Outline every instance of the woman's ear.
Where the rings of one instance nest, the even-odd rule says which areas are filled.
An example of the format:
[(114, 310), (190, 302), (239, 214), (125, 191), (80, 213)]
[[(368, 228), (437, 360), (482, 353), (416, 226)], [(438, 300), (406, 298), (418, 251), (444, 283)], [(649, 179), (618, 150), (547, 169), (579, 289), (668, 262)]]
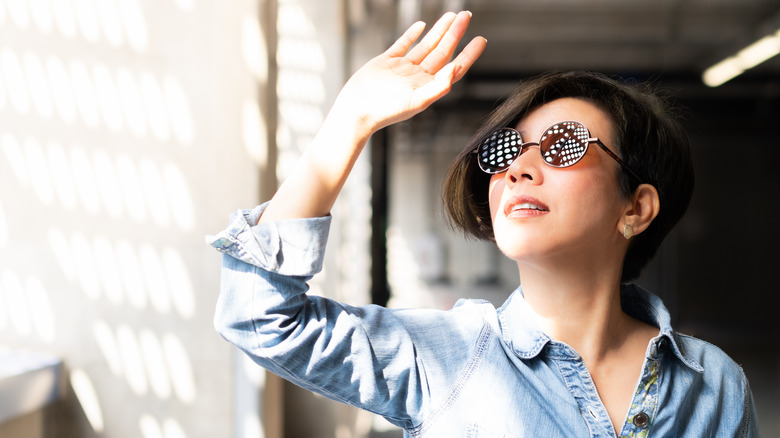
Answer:
[(619, 224), (619, 232), (623, 234), (627, 239), (646, 230), (658, 214), (660, 210), (660, 199), (657, 191), (655, 187), (649, 184), (640, 184), (635, 190), (631, 197), (630, 202), (621, 222)]

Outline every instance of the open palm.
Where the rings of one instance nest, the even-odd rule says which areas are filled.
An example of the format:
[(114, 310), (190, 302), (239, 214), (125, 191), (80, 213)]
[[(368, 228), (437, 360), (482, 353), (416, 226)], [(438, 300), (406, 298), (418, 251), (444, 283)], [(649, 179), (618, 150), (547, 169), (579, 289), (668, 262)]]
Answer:
[(412, 117), (449, 92), (451, 85), (461, 78), (485, 49), (486, 40), (480, 37), (474, 38), (454, 60), (450, 60), (470, 21), (471, 13), (463, 12), (458, 14), (448, 13), (443, 16), (417, 45), (410, 49), (415, 40), (420, 36), (425, 26), (422, 22), (415, 23), (385, 52), (370, 61), (354, 74), (340, 94), (337, 103), (340, 107), (347, 106), (375, 130), (396, 122)]

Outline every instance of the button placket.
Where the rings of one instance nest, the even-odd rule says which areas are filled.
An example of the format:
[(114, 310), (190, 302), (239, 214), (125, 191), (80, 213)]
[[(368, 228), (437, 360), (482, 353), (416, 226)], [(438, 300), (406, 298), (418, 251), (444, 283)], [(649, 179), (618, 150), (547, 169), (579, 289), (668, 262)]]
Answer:
[(558, 346), (559, 356), (556, 361), (568, 388), (579, 406), (583, 419), (587, 424), (592, 436), (612, 436), (614, 429), (608, 414), (599, 397), (598, 392), (587, 368), (581, 357), (573, 350), (566, 346), (564, 347)]
[(646, 437), (649, 432), (649, 428), (658, 403), (658, 384), (660, 372), (660, 360), (646, 360), (643, 370), (643, 375), (637, 387), (627, 418), (619, 437)]

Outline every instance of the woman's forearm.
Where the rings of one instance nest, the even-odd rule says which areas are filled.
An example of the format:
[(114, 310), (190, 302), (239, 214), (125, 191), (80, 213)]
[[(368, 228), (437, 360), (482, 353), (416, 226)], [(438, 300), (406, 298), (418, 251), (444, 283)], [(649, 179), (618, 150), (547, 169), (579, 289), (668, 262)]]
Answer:
[(351, 170), (373, 131), (361, 120), (340, 110), (337, 103), (326, 119), (317, 135), (299, 160), (292, 172), (280, 187), (266, 210), (260, 218), (259, 223), (295, 218), (304, 218), (321, 217), (329, 214)]

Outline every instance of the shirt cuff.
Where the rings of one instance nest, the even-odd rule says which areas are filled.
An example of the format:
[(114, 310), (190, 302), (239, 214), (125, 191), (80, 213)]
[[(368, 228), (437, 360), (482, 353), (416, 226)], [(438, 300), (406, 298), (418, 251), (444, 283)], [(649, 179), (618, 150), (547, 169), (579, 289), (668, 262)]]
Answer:
[(268, 271), (290, 276), (311, 276), (321, 271), (331, 221), (330, 217), (292, 219), (255, 225), (269, 203), (265, 203), (250, 210), (238, 210), (232, 214), (227, 228), (214, 236), (206, 236), (206, 242), (220, 252)]

